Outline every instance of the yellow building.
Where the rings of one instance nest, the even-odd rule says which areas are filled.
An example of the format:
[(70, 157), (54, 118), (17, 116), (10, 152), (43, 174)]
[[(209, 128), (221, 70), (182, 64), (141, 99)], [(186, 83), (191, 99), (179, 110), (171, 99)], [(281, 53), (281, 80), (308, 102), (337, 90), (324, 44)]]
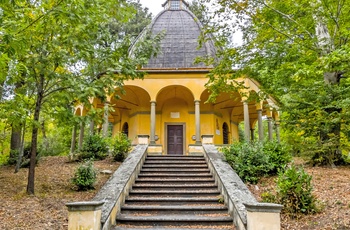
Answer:
[[(264, 139), (262, 119), (265, 115), (269, 122), (269, 138), (272, 139), (272, 119), (277, 120), (279, 115), (274, 109), (268, 109), (277, 107), (271, 98), (261, 102), (247, 101), (241, 96), (243, 92), (222, 93), (217, 98), (215, 103), (207, 103), (209, 93), (205, 86), (208, 80), (206, 76), (212, 68), (202, 63), (194, 64), (195, 58), (199, 56), (215, 56), (215, 48), (213, 42), (209, 40), (198, 50), (198, 38), (202, 27), (198, 19), (187, 9), (188, 5), (185, 0), (167, 0), (163, 5), (165, 10), (158, 14), (149, 27), (154, 35), (165, 30), (165, 36), (161, 43), (161, 53), (156, 57), (151, 59), (141, 70), (148, 73), (143, 80), (134, 80), (125, 82), (125, 95), (120, 95), (120, 99), (110, 96), (107, 103), (103, 103), (97, 99), (91, 101), (94, 107), (105, 108), (105, 122), (102, 129), (105, 134), (109, 126), (112, 127), (113, 133), (122, 132), (126, 133), (133, 144), (149, 144), (149, 152), (160, 154), (194, 154), (202, 151), (201, 146), (204, 142), (218, 145), (229, 144), (239, 139), (238, 125), (243, 121), (245, 137), (250, 141), (254, 127), (258, 127), (259, 139)], [(248, 89), (244, 93), (260, 93), (259, 85), (254, 81), (248, 78), (239, 79)], [(84, 115), (84, 107), (77, 107), (76, 115)], [(108, 113), (108, 107), (113, 107), (112, 112)]]

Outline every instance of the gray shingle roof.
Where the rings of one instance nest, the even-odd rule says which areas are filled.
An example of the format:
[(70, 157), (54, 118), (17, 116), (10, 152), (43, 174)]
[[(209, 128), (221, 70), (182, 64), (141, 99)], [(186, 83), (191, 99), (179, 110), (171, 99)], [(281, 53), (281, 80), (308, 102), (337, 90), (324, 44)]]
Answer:
[(163, 69), (186, 68), (211, 68), (211, 66), (207, 66), (203, 63), (194, 64), (195, 58), (199, 56), (215, 56), (215, 49), (212, 41), (210, 40), (203, 45), (199, 50), (198, 47), (198, 38), (200, 34), (202, 26), (198, 20), (190, 11), (184, 10), (166, 10), (157, 15), (150, 27), (152, 34), (157, 34), (165, 30), (165, 36), (161, 42), (161, 51), (156, 57), (152, 58), (144, 68), (151, 69)]

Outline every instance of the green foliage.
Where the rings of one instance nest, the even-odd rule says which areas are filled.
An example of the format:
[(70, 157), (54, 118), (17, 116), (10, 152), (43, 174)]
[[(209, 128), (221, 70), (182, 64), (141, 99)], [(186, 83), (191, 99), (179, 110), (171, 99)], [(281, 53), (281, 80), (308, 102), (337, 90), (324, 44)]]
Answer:
[(94, 168), (92, 161), (87, 161), (84, 163), (79, 165), (79, 166), (76, 170), (74, 175), (71, 180), (72, 184), (76, 186), (77, 186), (78, 190), (82, 190), (83, 191), (87, 190), (92, 189), (95, 187), (93, 186), (96, 180), (97, 176), (96, 170)]
[(272, 165), (272, 169), (269, 173), (270, 175), (275, 174), (279, 171), (285, 168), (287, 164), (291, 162), (292, 158), (292, 155), (290, 154), (290, 150), (287, 145), (282, 143), (278, 143), (277, 141), (268, 141), (263, 144), (263, 150), (264, 154), (268, 155), (270, 164)]
[[(219, 47), (226, 47), (219, 52), (218, 62), (209, 76), (208, 88), (214, 96), (230, 89), (230, 83), (242, 76), (247, 76), (256, 80), (261, 84), (261, 89), (275, 98), (279, 103), (281, 110), (286, 113), (282, 120), (283, 129), (299, 134), (303, 132), (298, 151), (313, 157), (318, 164), (339, 164), (343, 163), (342, 151), (349, 142), (348, 132), (350, 123), (350, 101), (347, 97), (350, 93), (350, 46), (349, 39), (343, 39), (350, 36), (350, 22), (347, 18), (347, 13), (350, 9), (350, 1), (344, 1), (341, 5), (336, 1), (275, 0), (267, 1), (240, 1), (224, 0), (212, 2), (213, 15), (217, 23), (207, 29), (207, 33), (218, 35)], [(230, 37), (238, 30), (243, 32), (243, 43), (239, 45), (232, 44)], [(239, 70), (232, 72), (232, 66), (238, 66)], [(320, 29), (324, 32), (323, 36), (316, 32)], [(199, 0), (208, 4), (208, 0)]]
[(243, 181), (253, 183), (257, 183), (260, 178), (264, 176), (276, 174), (279, 170), (284, 168), (291, 160), (291, 156), (288, 149), (283, 145), (276, 142), (268, 142), (264, 143), (256, 142), (249, 143), (245, 142), (235, 143), (227, 147), (222, 149), (225, 156), (226, 160), (237, 173)]
[(9, 156), (10, 155), (4, 154), (0, 154), (0, 166), (6, 164), (7, 164)]
[(313, 188), (311, 183), (312, 177), (305, 172), (303, 168), (298, 168), (294, 165), (292, 165), (283, 172), (281, 170), (278, 175), (277, 182), (277, 186), (276, 201), (284, 205), (284, 211), (289, 214), (293, 216), (300, 213), (304, 214), (315, 213), (316, 211), (316, 200), (312, 193)]
[(266, 176), (272, 170), (272, 166), (269, 161), (269, 157), (263, 152), (263, 147), (261, 143), (257, 142), (251, 143), (244, 142), (242, 143), (236, 143), (226, 148), (223, 148), (222, 150), (225, 156), (226, 160), (237, 173), (243, 181), (253, 183), (257, 183), (260, 177)]
[(69, 149), (67, 145), (64, 142), (64, 137), (60, 135), (53, 135), (55, 136), (50, 136), (48, 137), (40, 143), (39, 150), (41, 154), (41, 156), (54, 156), (65, 155), (67, 154)]
[[(29, 143), (30, 144), (26, 143), (24, 147), (22, 160), (20, 166), (22, 168), (28, 168), (30, 163), (31, 151), (31, 144)], [(13, 150), (11, 156), (10, 154), (7, 158), (7, 162), (4, 164), (11, 165), (16, 165), (18, 158), (19, 152)], [(40, 151), (38, 151), (36, 155), (36, 161), (35, 163), (37, 164), (42, 156)]]
[(125, 134), (121, 133), (118, 133), (112, 140), (111, 149), (111, 153), (115, 161), (123, 162), (131, 148), (131, 142)]
[(81, 150), (77, 155), (78, 160), (91, 159), (97, 160), (101, 160), (105, 159), (108, 155), (108, 145), (107, 140), (100, 135), (96, 134), (94, 135), (88, 135), (84, 140), (83, 145)]

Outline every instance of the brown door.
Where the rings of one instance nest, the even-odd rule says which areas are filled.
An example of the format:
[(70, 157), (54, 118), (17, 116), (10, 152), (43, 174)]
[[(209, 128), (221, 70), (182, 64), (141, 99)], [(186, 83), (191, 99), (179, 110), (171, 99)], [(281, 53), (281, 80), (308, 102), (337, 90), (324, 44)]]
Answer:
[(181, 125), (168, 125), (167, 128), (168, 145), (167, 148), (169, 156), (170, 155), (183, 155), (183, 126)]

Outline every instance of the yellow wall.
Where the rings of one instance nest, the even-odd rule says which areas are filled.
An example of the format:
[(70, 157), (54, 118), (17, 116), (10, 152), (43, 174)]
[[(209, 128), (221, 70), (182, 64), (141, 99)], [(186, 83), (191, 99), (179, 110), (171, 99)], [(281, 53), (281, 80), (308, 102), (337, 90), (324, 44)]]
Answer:
[[(217, 99), (216, 103), (207, 103), (209, 95), (204, 85), (207, 83), (206, 73), (190, 73), (155, 73), (147, 75), (143, 80), (138, 79), (131, 81), (125, 81), (125, 87), (126, 95), (120, 94), (121, 99), (112, 99), (111, 106), (114, 106), (115, 113), (113, 118), (114, 126), (113, 133), (119, 132), (126, 121), (129, 125), (129, 138), (137, 145), (137, 135), (150, 135), (150, 121), (151, 101), (156, 102), (156, 127), (155, 134), (159, 136), (159, 140), (155, 143), (163, 146), (163, 150), (166, 150), (166, 125), (171, 124), (182, 124), (185, 126), (184, 141), (186, 151), (188, 151), (188, 146), (196, 143), (191, 137), (196, 134), (195, 107), (195, 101), (200, 99), (200, 121), (201, 135), (214, 135), (214, 144), (223, 144), (223, 125), (225, 121), (229, 128), (229, 141), (238, 140), (239, 137), (237, 124), (243, 120), (243, 104), (239, 93), (222, 93)], [(237, 79), (245, 82), (245, 85), (250, 87), (254, 90), (259, 90), (257, 83), (244, 79)], [(251, 109), (251, 125), (256, 121), (256, 109)], [(249, 108), (255, 108), (255, 102), (249, 102)], [(171, 113), (178, 113), (180, 117), (171, 117)]]

